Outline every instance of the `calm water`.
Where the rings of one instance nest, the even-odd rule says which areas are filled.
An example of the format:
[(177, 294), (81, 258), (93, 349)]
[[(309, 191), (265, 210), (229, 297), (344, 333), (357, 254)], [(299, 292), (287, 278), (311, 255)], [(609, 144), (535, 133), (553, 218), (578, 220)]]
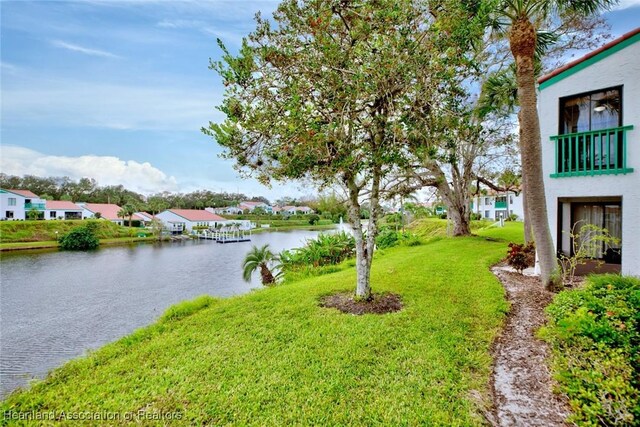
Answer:
[(319, 232), (298, 230), (289, 232), (273, 232), (254, 235), (251, 242), (227, 244), (203, 241), (170, 242), (122, 247), (109, 247), (92, 252), (48, 252), (3, 254), (0, 260), (1, 275), (0, 312), (0, 397), (5, 396), (17, 387), (27, 384), (29, 379), (43, 376), (51, 369), (72, 358), (82, 355), (86, 350), (100, 347), (154, 321), (171, 305), (204, 294), (223, 297), (244, 293), (261, 286), (257, 274), (250, 283), (244, 282), (241, 275), (241, 261), (252, 245), (269, 244), (274, 251), (301, 246), (306, 239), (315, 237)]

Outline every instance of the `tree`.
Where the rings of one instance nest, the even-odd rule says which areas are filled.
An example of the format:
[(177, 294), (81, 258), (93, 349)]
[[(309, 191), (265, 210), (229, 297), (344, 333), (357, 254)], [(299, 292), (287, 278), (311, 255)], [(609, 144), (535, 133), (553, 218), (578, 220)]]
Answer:
[(27, 213), (27, 218), (30, 220), (36, 220), (40, 219), (41, 215), (41, 212), (35, 208), (31, 208)]
[(557, 259), (548, 222), (542, 167), (540, 127), (537, 109), (536, 78), (536, 64), (535, 59), (539, 26), (550, 18), (553, 13), (561, 17), (567, 12), (590, 15), (617, 2), (609, 0), (584, 0), (580, 1), (552, 0), (508, 0), (497, 2), (497, 13), (509, 20), (508, 36), (510, 49), (514, 59), (518, 99), (520, 110), (518, 116), (520, 128), (519, 133), (523, 175), (525, 187), (524, 195), (528, 209), (526, 213), (530, 218), (541, 270), (541, 279), (544, 285), (551, 289), (559, 280)]
[(59, 241), (60, 248), (64, 250), (89, 250), (97, 248), (99, 245), (99, 241), (94, 232), (94, 227), (90, 226), (93, 224), (87, 224), (87, 225), (75, 228), (60, 238)]
[(273, 262), (277, 260), (277, 257), (270, 251), (268, 243), (260, 248), (253, 246), (250, 252), (246, 256), (243, 262), (243, 278), (246, 282), (250, 282), (252, 274), (255, 270), (260, 269), (262, 284), (266, 286), (271, 286), (275, 284), (276, 280), (270, 268)]
[(117, 213), (118, 217), (122, 217), (124, 219), (125, 217), (129, 217), (129, 227), (133, 226), (132, 225), (132, 217), (135, 213), (137, 211), (137, 207), (132, 203), (128, 203), (123, 206), (121, 210)]
[[(225, 148), (225, 157), (235, 159), (237, 167), (247, 175), (256, 175), (261, 182), (306, 178), (320, 187), (339, 186), (345, 191), (349, 215), (356, 242), (357, 274), (356, 299), (371, 299), (370, 272), (378, 226), (382, 185), (395, 169), (406, 164), (406, 143), (425, 134), (431, 99), (451, 73), (445, 64), (459, 53), (451, 47), (450, 37), (432, 26), (428, 10), (423, 2), (407, 0), (381, 0), (377, 2), (303, 2), (284, 0), (274, 14), (274, 24), (257, 16), (257, 29), (245, 39), (237, 56), (231, 55), (219, 40), (224, 53), (222, 62), (212, 62), (210, 67), (220, 74), (226, 87), (223, 104), (219, 108), (227, 117), (223, 124), (211, 124), (204, 131)], [(362, 200), (367, 199), (371, 209), (366, 234), (361, 227)]]

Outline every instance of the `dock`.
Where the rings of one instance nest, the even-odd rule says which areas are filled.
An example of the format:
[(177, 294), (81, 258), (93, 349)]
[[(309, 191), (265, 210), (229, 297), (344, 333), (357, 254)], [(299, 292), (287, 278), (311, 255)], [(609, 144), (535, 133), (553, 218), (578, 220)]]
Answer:
[(237, 227), (231, 226), (228, 226), (217, 229), (201, 230), (194, 235), (198, 238), (206, 240), (212, 240), (223, 244), (230, 243), (247, 242), (251, 241), (251, 230), (243, 230)]

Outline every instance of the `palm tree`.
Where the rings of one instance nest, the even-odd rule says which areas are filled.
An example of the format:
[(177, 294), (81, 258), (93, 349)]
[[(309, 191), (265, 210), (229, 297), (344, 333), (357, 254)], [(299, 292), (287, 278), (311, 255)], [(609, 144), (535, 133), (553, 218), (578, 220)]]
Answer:
[(253, 246), (249, 253), (246, 256), (243, 262), (243, 277), (246, 282), (250, 282), (253, 272), (259, 268), (261, 276), (262, 284), (266, 286), (270, 286), (275, 285), (276, 279), (268, 266), (278, 259), (270, 250), (268, 244), (265, 245), (259, 248), (257, 246)]
[(546, 287), (553, 287), (559, 278), (558, 269), (558, 262), (554, 248), (548, 221), (542, 169), (540, 126), (537, 108), (536, 79), (537, 75), (535, 58), (537, 45), (538, 26), (545, 21), (554, 13), (561, 17), (566, 11), (586, 15), (592, 14), (617, 2), (610, 0), (506, 0), (500, 2), (499, 13), (508, 19), (508, 34), (510, 49), (515, 60), (517, 92), (520, 109), (518, 116), (520, 128), (520, 146), (524, 186), (524, 196), (536, 245), (541, 271), (541, 280)]

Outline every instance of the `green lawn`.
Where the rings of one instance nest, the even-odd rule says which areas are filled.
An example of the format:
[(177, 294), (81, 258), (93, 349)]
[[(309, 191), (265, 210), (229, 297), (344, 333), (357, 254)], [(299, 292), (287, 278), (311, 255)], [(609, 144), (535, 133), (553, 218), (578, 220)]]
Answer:
[(67, 233), (73, 228), (85, 225), (89, 222), (93, 222), (97, 225), (96, 236), (101, 239), (112, 239), (124, 237), (134, 237), (142, 230), (138, 228), (123, 227), (106, 220), (58, 220), (44, 221), (46, 220), (34, 221), (0, 221), (0, 244), (24, 242), (47, 242), (54, 241), (60, 236)]
[[(392, 248), (375, 258), (372, 276), (374, 290), (400, 293), (406, 308), (396, 314), (353, 316), (318, 307), (318, 299), (328, 293), (354, 289), (354, 268), (232, 298), (196, 303), (204, 308), (182, 319), (161, 321), (107, 346), (85, 358), (72, 361), (27, 391), (11, 395), (1, 406), (2, 411), (96, 411), (135, 412), (143, 410), (150, 414), (178, 411), (183, 415), (181, 424), (238, 425), (326, 424), (331, 425), (482, 425), (472, 394), (487, 395), (491, 363), (489, 348), (507, 309), (502, 287), (487, 268), (505, 255), (507, 243), (479, 237), (437, 240), (422, 246)], [(483, 236), (509, 239), (523, 230), (520, 223), (482, 231)]]

